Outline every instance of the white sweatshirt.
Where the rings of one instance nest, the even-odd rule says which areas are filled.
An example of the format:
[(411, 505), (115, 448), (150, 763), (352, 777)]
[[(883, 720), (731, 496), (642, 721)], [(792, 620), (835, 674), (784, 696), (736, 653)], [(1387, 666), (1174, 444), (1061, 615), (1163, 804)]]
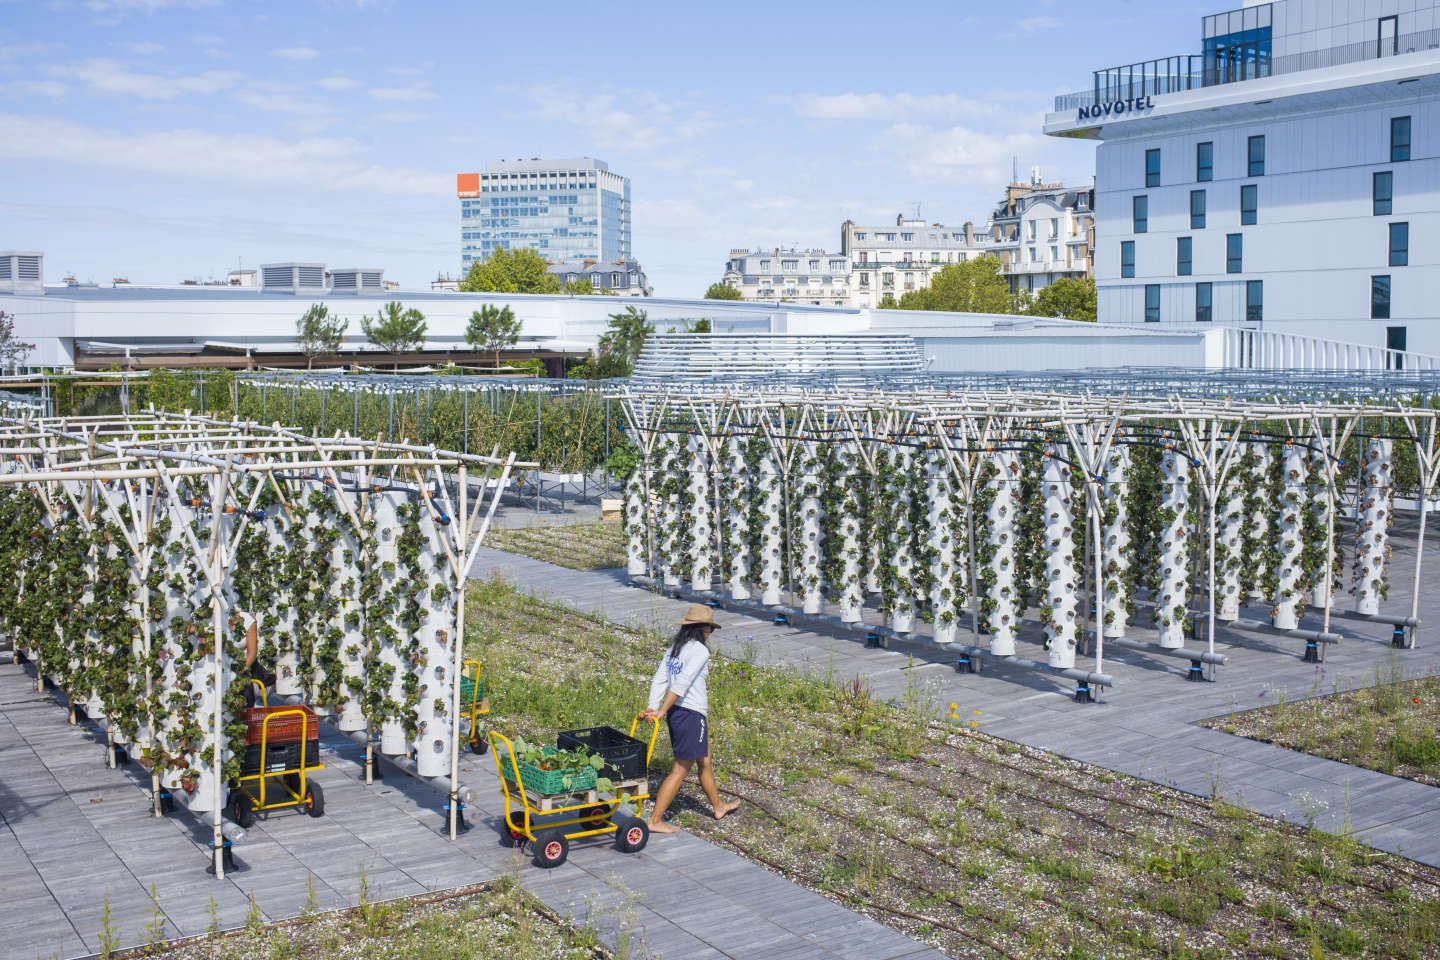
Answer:
[(652, 680), (648, 704), (650, 710), (659, 710), (668, 692), (674, 692), (678, 698), (675, 705), (703, 714), (708, 713), (708, 702), (706, 682), (709, 666), (710, 651), (707, 645), (692, 639), (683, 646), (678, 657), (671, 657), (668, 652), (662, 659)]

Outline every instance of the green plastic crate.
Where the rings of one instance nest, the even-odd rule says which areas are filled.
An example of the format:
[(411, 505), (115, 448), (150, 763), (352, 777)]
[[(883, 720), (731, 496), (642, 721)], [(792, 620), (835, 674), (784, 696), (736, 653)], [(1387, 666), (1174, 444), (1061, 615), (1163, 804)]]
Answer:
[[(595, 787), (597, 780), (597, 772), (591, 765), (569, 770), (543, 770), (517, 758), (516, 762), (526, 789), (542, 795), (558, 795), (589, 790)], [(502, 768), (505, 778), (513, 783), (513, 767), (508, 763), (503, 763)], [(545, 748), (546, 755), (558, 752), (553, 748)], [(570, 778), (567, 786), (566, 777)]]
[(465, 676), (461, 676), (461, 708), (468, 710), (471, 704), (485, 697), (485, 687), (483, 679), (477, 681)]

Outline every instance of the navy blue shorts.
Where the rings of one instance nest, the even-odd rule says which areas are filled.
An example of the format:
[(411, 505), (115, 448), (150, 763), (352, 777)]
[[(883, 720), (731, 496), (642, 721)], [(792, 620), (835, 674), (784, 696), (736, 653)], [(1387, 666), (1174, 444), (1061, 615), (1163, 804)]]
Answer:
[(708, 722), (705, 714), (675, 705), (666, 715), (674, 759), (684, 761), (694, 761), (708, 756)]

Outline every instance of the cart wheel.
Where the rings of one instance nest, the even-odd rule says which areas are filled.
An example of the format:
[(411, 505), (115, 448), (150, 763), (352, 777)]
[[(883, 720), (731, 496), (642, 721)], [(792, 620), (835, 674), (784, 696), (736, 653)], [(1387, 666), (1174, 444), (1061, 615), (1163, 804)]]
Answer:
[(489, 746), (487, 738), (483, 737), (477, 737), (470, 740), (470, 748), (475, 755), (483, 755), (488, 752)]
[(312, 782), (307, 783), (307, 792), (305, 796), (305, 802), (306, 812), (312, 817), (318, 818), (324, 815), (324, 795), (320, 784)]
[(552, 868), (557, 867), (564, 863), (568, 856), (569, 848), (569, 842), (562, 832), (555, 830), (550, 830), (539, 835), (533, 846), (533, 863), (540, 868)]
[(241, 827), (247, 829), (253, 826), (255, 819), (254, 802), (247, 794), (237, 789), (233, 794), (231, 802), (231, 817)]
[(609, 819), (613, 808), (609, 806), (602, 805), (589, 807), (580, 814), (580, 818), (590, 825), (597, 826)]
[(614, 843), (617, 850), (627, 853), (635, 853), (644, 849), (648, 842), (650, 832), (647, 824), (639, 818), (633, 817), (621, 817), (616, 819), (617, 830), (615, 834)]

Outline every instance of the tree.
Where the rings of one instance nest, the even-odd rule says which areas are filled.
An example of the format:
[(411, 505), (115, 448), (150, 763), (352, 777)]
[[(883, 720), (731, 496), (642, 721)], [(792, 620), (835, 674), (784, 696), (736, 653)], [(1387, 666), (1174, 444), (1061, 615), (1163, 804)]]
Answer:
[(710, 284), (704, 295), (705, 299), (738, 301), (743, 299), (741, 292), (732, 286), (722, 282)]
[(492, 305), (486, 305), (471, 314), (465, 335), (466, 342), (476, 350), (484, 349), (493, 352), (495, 365), (498, 369), (500, 351), (517, 343), (521, 329), (521, 323), (508, 306), (498, 308)]
[(24, 362), (35, 348), (36, 344), (20, 342), (15, 338), (14, 316), (0, 309), (0, 367), (15, 372)]
[(301, 351), (307, 357), (307, 369), (312, 369), (315, 357), (338, 354), (342, 341), (343, 335), (348, 327), (348, 320), (336, 316), (332, 318), (326, 305), (322, 302), (312, 305), (297, 322), (297, 338)]
[(1065, 277), (1057, 280), (1041, 290), (1028, 310), (1034, 316), (1067, 318), (1071, 320), (1095, 322), (1097, 318), (1097, 295), (1094, 280), (1088, 277), (1080, 278)]
[(552, 294), (561, 292), (561, 284), (556, 276), (548, 272), (546, 260), (537, 252), (529, 249), (510, 250), (502, 248), (494, 251), (488, 259), (472, 264), (467, 276), (460, 283), (459, 290), (469, 292), (488, 292)]
[(885, 293), (882, 297), (878, 305), (878, 309), (898, 309), (899, 305), (892, 293)]
[(427, 326), (424, 316), (418, 309), (404, 307), (399, 301), (389, 301), (378, 313), (374, 319), (368, 316), (362, 317), (361, 328), (366, 337), (378, 347), (394, 355), (394, 369), (398, 371), (399, 354), (417, 350), (424, 346)]
[(986, 255), (965, 262), (947, 265), (937, 272), (928, 288), (904, 293), (899, 302), (899, 307), (903, 309), (1002, 314), (1019, 312), (1025, 302), (1025, 298), (1010, 291), (1009, 284), (1002, 274), (1002, 265), (997, 257)]
[(596, 291), (593, 282), (587, 277), (578, 277), (566, 282), (563, 287), (562, 292), (571, 296), (579, 296), (594, 295)]
[(648, 321), (647, 312), (628, 305), (623, 311), (611, 314), (607, 332), (599, 338), (600, 359), (612, 359), (612, 365), (608, 369), (623, 371), (608, 374), (612, 376), (629, 376), (647, 338), (655, 329)]

